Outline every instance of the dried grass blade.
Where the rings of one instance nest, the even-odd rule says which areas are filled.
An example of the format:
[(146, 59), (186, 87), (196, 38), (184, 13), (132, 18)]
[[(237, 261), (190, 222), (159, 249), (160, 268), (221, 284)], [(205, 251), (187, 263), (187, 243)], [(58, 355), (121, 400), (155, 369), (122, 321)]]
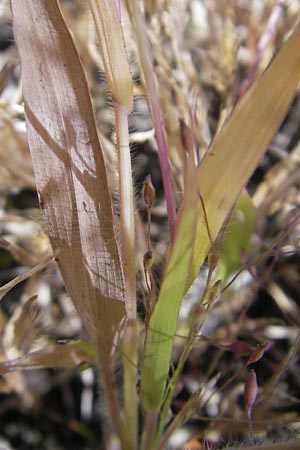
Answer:
[(21, 370), (25, 370), (43, 368), (73, 368), (83, 364), (91, 365), (94, 361), (92, 355), (85, 351), (75, 344), (64, 344), (42, 350), (29, 353), (18, 358), (0, 363), (0, 374), (2, 375), (6, 373)]
[(120, 9), (115, 1), (111, 0), (88, 0), (94, 21), (104, 67), (107, 80), (113, 99), (120, 105), (124, 106), (130, 113), (133, 103), (133, 93), (132, 80), (129, 68), (129, 65), (124, 42), (124, 38), (120, 20)]
[(110, 370), (111, 360), (110, 354), (116, 329), (125, 315), (123, 281), (118, 250), (113, 227), (112, 208), (103, 156), (97, 133), (90, 96), (82, 67), (71, 36), (65, 24), (56, 0), (11, 0), (15, 38), (21, 59), (23, 88), (28, 135), (40, 204), (48, 234), (67, 288), (88, 332), (96, 346), (103, 377), (112, 423), (116, 431), (120, 431), (120, 412), (113, 388), (113, 382)]
[(98, 327), (107, 342), (112, 335), (112, 328), (118, 324), (124, 313), (123, 296), (123, 283), (113, 225), (111, 203), (107, 185), (107, 178), (102, 153), (97, 134), (90, 97), (80, 61), (72, 40), (61, 15), (56, 1), (12, 0), (14, 30), (22, 65), (22, 77), (28, 135), (39, 198), (48, 234), (67, 288), (90, 334), (94, 337)]

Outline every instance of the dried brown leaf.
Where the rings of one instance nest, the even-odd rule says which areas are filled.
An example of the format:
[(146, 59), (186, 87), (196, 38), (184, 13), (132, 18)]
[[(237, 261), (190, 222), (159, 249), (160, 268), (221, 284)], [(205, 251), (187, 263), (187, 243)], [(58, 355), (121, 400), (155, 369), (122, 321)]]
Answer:
[(64, 344), (66, 345), (61, 345), (34, 352), (29, 353), (18, 358), (0, 363), (0, 374), (2, 375), (9, 372), (13, 372), (19, 370), (45, 368), (73, 368), (85, 363), (92, 364), (94, 359), (89, 354), (79, 347), (73, 344)]
[(32, 157), (40, 204), (42, 209), (45, 223), (66, 286), (90, 336), (97, 342), (104, 353), (109, 352), (115, 330), (125, 313), (123, 299), (123, 282), (117, 246), (113, 226), (112, 209), (102, 151), (97, 134), (91, 101), (83, 69), (72, 39), (63, 19), (56, 0), (11, 0), (15, 38), (21, 59), (22, 71), (22, 78), (29, 143)]

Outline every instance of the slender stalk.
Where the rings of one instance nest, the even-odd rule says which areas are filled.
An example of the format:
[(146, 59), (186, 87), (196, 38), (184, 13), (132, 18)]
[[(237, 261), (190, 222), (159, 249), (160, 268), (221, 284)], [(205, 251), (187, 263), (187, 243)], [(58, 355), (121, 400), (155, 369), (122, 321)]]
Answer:
[(124, 450), (138, 450), (138, 397), (136, 388), (137, 378), (137, 344), (138, 340), (137, 331), (137, 322), (128, 321), (124, 333), (122, 350), (123, 348), (123, 384), (124, 406), (124, 416), (125, 420), (124, 427), (124, 431), (126, 443), (126, 447)]
[(135, 244), (134, 215), (134, 198), (132, 180), (131, 160), (129, 144), (128, 123), (128, 113), (126, 108), (114, 101), (114, 107), (116, 122), (116, 129), (118, 153), (119, 183), (120, 218), (121, 258), (124, 277), (127, 317), (128, 321), (124, 333), (123, 345), (124, 391), (124, 409), (126, 432), (128, 439), (128, 447), (131, 450), (137, 449), (138, 442), (138, 398), (136, 390), (137, 374), (137, 333), (136, 310), (136, 292), (135, 269)]
[(194, 393), (190, 398), (185, 405), (181, 410), (176, 416), (167, 428), (163, 435), (155, 447), (155, 450), (162, 450), (166, 447), (169, 440), (172, 434), (175, 430), (180, 428), (186, 421), (196, 410), (199, 399), (200, 394), (202, 390), (201, 388), (200, 390)]
[(132, 321), (136, 320), (136, 303), (135, 270), (134, 213), (134, 199), (132, 179), (131, 159), (129, 145), (128, 122), (128, 113), (126, 108), (114, 101), (114, 107), (116, 122), (116, 130), (118, 154), (119, 185), (120, 218), (121, 252), (121, 256), (123, 268), (125, 286), (127, 315), (128, 319)]
[(104, 394), (105, 400), (108, 410), (110, 422), (114, 433), (116, 433), (122, 444), (122, 448), (124, 446), (125, 436), (124, 429), (122, 421), (120, 412), (121, 412), (119, 403), (117, 397), (114, 380), (113, 372), (107, 357), (103, 356), (103, 350), (98, 348), (97, 353), (99, 358), (103, 358), (106, 363), (103, 363), (103, 361), (99, 361), (98, 364), (101, 369), (100, 378), (102, 382), (104, 389)]
[(147, 450), (151, 448), (152, 446), (156, 430), (158, 415), (159, 415), (159, 411), (155, 409), (156, 410), (148, 410), (145, 416), (143, 431), (141, 445), (141, 450)]
[[(136, 450), (138, 438), (138, 399), (136, 390), (137, 370), (137, 341), (135, 264), (135, 250), (134, 201), (128, 127), (128, 115), (132, 108), (133, 98), (132, 80), (126, 51), (121, 19), (121, 6), (119, 0), (89, 0), (90, 7), (94, 22), (108, 85), (112, 96), (114, 107), (118, 155), (120, 215), (120, 251), (125, 290), (125, 297), (127, 320), (124, 332), (122, 345), (124, 376), (123, 392), (124, 400), (124, 422), (119, 430), (123, 450)], [(110, 420), (115, 420), (111, 415)]]
[(168, 413), (174, 395), (175, 387), (176, 389), (178, 379), (183, 368), (183, 366), (192, 347), (195, 337), (190, 333), (187, 340), (186, 344), (180, 357), (178, 365), (171, 378), (168, 382), (168, 385), (166, 389), (166, 395), (165, 400), (162, 407), (156, 433), (158, 438), (160, 438), (162, 434), (164, 426), (165, 426)]
[(145, 26), (136, 1), (127, 1), (126, 2), (129, 15), (132, 19), (137, 36), (140, 60), (144, 78), (153, 120), (158, 150), (159, 161), (160, 165), (164, 190), (166, 200), (171, 242), (174, 241), (175, 234), (176, 212), (170, 165), (168, 155), (167, 145), (165, 132), (157, 85), (157, 81), (152, 61), (152, 56), (149, 44), (146, 37)]

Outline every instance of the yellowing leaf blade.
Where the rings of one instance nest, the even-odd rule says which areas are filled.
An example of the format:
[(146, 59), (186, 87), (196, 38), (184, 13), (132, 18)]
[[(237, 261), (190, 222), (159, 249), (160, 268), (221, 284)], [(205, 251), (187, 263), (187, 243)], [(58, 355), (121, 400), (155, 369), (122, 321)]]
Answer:
[[(271, 139), (283, 119), (299, 81), (300, 65), (300, 26), (298, 26), (282, 48), (270, 66), (238, 105), (212, 144), (197, 170), (197, 199), (195, 203), (195, 192), (191, 192), (191, 184), (185, 191), (185, 197), (179, 215), (175, 241), (170, 253), (157, 305), (150, 321), (145, 346), (145, 351), (142, 372), (142, 401), (144, 409), (157, 409), (161, 406), (169, 370), (173, 337), (176, 331), (178, 314), (183, 295), (194, 280), (214, 240)], [(193, 233), (192, 216), (196, 227), (196, 233)]]
[[(198, 169), (198, 188), (204, 202), (211, 236), (215, 239), (225, 219), (258, 163), (274, 134), (284, 118), (299, 81), (300, 67), (300, 26), (298, 26), (265, 72), (236, 107), (229, 119), (214, 140), (208, 152), (203, 159)], [(210, 246), (209, 241), (201, 257), (197, 256), (191, 278), (195, 277), (199, 268), (199, 261), (204, 259)], [(199, 221), (198, 232), (203, 237), (203, 222)], [(201, 242), (198, 247), (204, 248)]]

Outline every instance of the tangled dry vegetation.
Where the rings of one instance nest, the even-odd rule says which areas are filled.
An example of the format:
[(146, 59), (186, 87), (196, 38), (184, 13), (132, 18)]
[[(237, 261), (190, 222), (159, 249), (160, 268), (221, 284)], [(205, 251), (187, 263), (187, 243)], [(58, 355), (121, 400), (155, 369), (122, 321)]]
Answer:
[[(199, 340), (190, 353), (170, 413), (175, 415), (183, 408), (193, 392), (202, 387), (205, 397), (185, 426), (174, 433), (169, 444), (173, 448), (197, 450), (220, 448), (233, 440), (239, 441), (249, 437), (249, 425), (244, 402), (244, 386), (249, 370), (249, 355), (255, 355), (250, 368), (255, 370), (260, 391), (251, 416), (255, 439), (267, 438), (271, 442), (297, 438), (299, 430), (300, 379), (299, 375), (300, 277), (300, 196), (299, 192), (300, 146), (300, 103), (297, 91), (287, 116), (249, 182), (248, 190), (256, 209), (256, 221), (247, 250), (241, 253), (237, 274), (232, 283), (224, 286), (221, 297), (210, 310)], [(0, 447), (7, 449), (86, 449), (109, 448), (105, 419), (106, 413), (101, 401), (102, 391), (96, 389), (94, 372), (90, 366), (93, 360), (93, 348), (84, 342), (85, 333), (53, 260), (39, 209), (32, 166), (26, 136), (18, 54), (13, 42), (8, 1), (0, 2), (0, 159), (0, 263), (1, 291), (0, 332), (1, 336), (0, 357), (2, 361), (18, 359), (13, 369), (41, 368), (37, 370), (18, 370), (7, 373), (0, 379)], [(158, 80), (177, 204), (181, 201), (185, 155), (182, 140), (184, 123), (189, 124), (197, 149), (197, 157), (200, 161), (212, 138), (224, 122), (239, 99), (270, 62), (274, 54), (293, 29), (300, 16), (300, 1), (212, 0), (149, 0), (145, 2), (147, 24)], [(151, 239), (154, 256), (153, 278), (158, 287), (168, 240), (166, 211), (152, 123), (136, 56), (136, 43), (131, 37), (130, 21), (125, 17), (125, 28), (134, 86), (134, 110), (130, 117), (130, 133), (136, 202), (139, 215), (137, 224), (139, 307), (141, 321), (147, 317), (147, 288), (143, 276), (142, 260), (147, 248), (146, 229), (146, 211), (142, 197), (142, 183), (149, 172), (156, 190), (151, 225)], [(112, 110), (88, 10), (84, 1), (60, 1), (64, 16), (71, 30), (82, 61), (92, 95), (99, 133), (105, 151), (110, 189), (116, 206), (117, 177)], [(181, 348), (187, 312), (194, 299), (199, 297), (204, 284), (200, 280), (183, 302), (177, 339), (179, 352), (174, 351), (174, 364)], [(225, 232), (224, 259), (229, 264), (233, 236), (229, 229)], [(69, 343), (59, 350), (55, 347), (58, 340)]]

